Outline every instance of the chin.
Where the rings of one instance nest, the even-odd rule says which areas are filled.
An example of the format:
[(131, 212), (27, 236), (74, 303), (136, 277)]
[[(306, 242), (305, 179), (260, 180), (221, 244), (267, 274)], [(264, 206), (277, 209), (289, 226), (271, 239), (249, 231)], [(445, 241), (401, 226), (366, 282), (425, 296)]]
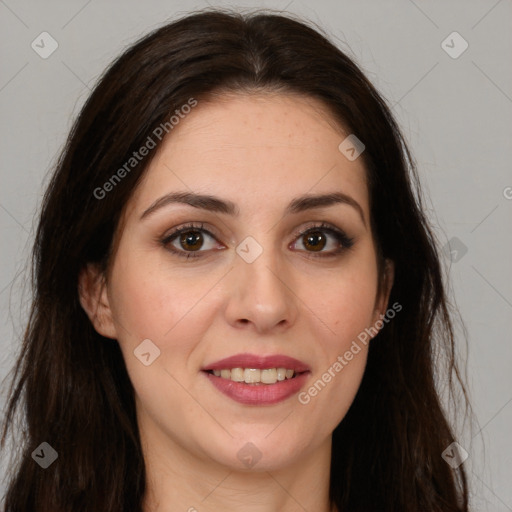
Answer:
[(232, 470), (237, 471), (249, 471), (254, 472), (275, 471), (297, 463), (304, 455), (302, 448), (306, 442), (293, 442), (289, 436), (277, 436), (272, 440), (272, 434), (268, 435), (271, 430), (267, 428), (264, 435), (259, 435), (247, 436), (242, 439), (231, 440), (227, 446), (211, 455), (217, 462), (228, 467)]

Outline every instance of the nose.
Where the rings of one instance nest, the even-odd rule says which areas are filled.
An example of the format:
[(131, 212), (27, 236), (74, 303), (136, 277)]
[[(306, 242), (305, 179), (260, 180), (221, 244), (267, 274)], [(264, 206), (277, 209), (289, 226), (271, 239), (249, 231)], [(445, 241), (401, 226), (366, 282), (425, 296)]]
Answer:
[(298, 313), (298, 298), (295, 292), (292, 274), (286, 270), (276, 251), (269, 248), (264, 248), (262, 253), (250, 263), (236, 253), (233, 270), (229, 274), (227, 283), (228, 288), (227, 293), (229, 297), (225, 312), (226, 318), (229, 324), (237, 328), (250, 328), (260, 334), (287, 330), (295, 323)]

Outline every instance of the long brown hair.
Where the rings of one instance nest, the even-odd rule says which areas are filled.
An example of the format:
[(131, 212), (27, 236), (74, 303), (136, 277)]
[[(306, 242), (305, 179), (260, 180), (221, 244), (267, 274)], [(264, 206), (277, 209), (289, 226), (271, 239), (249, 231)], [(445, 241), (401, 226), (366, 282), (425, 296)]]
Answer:
[[(159, 28), (129, 48), (106, 70), (75, 122), (45, 194), (34, 245), (32, 264), (33, 302), (21, 350), (12, 379), (1, 445), (4, 449), (8, 432), (15, 433), (19, 415), (20, 438), (15, 446), (20, 458), (12, 468), (4, 512), (140, 512), (145, 489), (145, 469), (135, 412), (134, 393), (118, 343), (98, 335), (80, 305), (77, 290), (78, 273), (90, 261), (107, 268), (120, 215), (160, 143), (110, 187), (107, 198), (94, 193), (112, 178), (172, 113), (193, 98), (199, 101), (214, 92), (269, 90), (302, 94), (324, 102), (334, 117), (366, 144), (362, 156), (367, 172), (373, 230), (380, 257), (395, 261), (395, 278), (389, 302), (402, 304), (403, 309), (371, 342), (364, 378), (351, 408), (334, 432), (329, 497), (341, 512), (404, 511), (457, 512), (468, 511), (468, 491), (463, 465), (453, 471), (440, 454), (455, 439), (439, 399), (434, 377), (439, 346), (454, 382), (460, 381), (454, 358), (454, 335), (435, 238), (425, 217), (415, 163), (386, 103), (355, 63), (317, 29), (292, 17), (258, 11), (247, 15), (226, 11), (211, 10), (194, 13)], [(44, 441), (58, 452), (58, 459), (46, 470), (37, 465), (30, 454)]]

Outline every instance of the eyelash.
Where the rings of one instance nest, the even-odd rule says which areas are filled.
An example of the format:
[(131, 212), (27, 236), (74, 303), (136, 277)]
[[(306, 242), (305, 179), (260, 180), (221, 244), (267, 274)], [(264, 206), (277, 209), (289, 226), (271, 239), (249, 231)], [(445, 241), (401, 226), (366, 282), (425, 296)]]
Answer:
[[(311, 251), (304, 251), (312, 258), (326, 258), (339, 256), (339, 254), (352, 247), (354, 243), (354, 238), (349, 237), (346, 233), (339, 229), (334, 227), (327, 223), (323, 222), (319, 225), (310, 226), (295, 234), (294, 241), (310, 232), (322, 231), (331, 235), (339, 242), (342, 247), (328, 253), (320, 252), (317, 254)], [(187, 259), (191, 258), (202, 257), (201, 252), (208, 252), (206, 251), (186, 251), (178, 250), (169, 244), (180, 235), (189, 231), (201, 231), (216, 240), (216, 237), (208, 230), (203, 228), (204, 224), (190, 223), (174, 230), (174, 231), (160, 240), (161, 245), (172, 253)]]

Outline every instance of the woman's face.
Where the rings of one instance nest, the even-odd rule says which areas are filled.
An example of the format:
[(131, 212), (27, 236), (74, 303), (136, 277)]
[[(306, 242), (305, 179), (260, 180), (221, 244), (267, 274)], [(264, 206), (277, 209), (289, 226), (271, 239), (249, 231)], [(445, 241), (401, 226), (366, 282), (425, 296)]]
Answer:
[[(330, 446), (330, 435), (350, 407), (362, 378), (367, 357), (367, 345), (358, 341), (359, 352), (352, 343), (385, 312), (388, 290), (379, 298), (376, 250), (370, 229), (369, 198), (362, 158), (349, 159), (337, 148), (349, 133), (340, 133), (320, 103), (298, 96), (261, 94), (224, 97), (213, 102), (201, 102), (175, 126), (163, 143), (126, 208), (102, 300), (106, 314), (94, 324), (101, 333), (118, 340), (135, 390), (139, 425), (144, 442), (158, 445), (160, 450), (236, 468), (275, 469), (303, 460), (316, 450)], [(186, 227), (182, 234), (173, 236), (176, 229)]]

